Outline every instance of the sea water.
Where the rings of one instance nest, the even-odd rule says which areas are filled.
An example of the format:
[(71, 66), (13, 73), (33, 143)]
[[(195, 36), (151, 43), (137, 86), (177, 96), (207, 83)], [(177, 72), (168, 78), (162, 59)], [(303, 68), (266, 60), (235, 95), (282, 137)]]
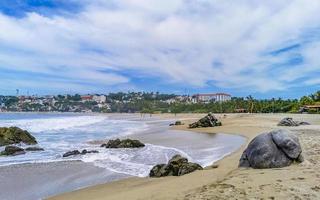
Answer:
[[(24, 155), (0, 157), (0, 166), (29, 163), (39, 163), (80, 160), (84, 162), (92, 163), (96, 166), (103, 168), (116, 173), (142, 177), (147, 176), (152, 166), (161, 163), (166, 163), (174, 154), (180, 154), (186, 157), (191, 161), (199, 163), (204, 167), (230, 153), (240, 147), (244, 140), (240, 137), (220, 134), (216, 135), (202, 134), (196, 134), (188, 132), (183, 133), (175, 131), (168, 130), (168, 125), (171, 120), (143, 119), (139, 119), (138, 115), (118, 115), (116, 118), (111, 115), (88, 114), (56, 113), (41, 114), (35, 113), (0, 113), (0, 127), (6, 127), (15, 126), (27, 130), (36, 138), (38, 142), (37, 146), (44, 148), (44, 151), (28, 152)], [(109, 149), (103, 148), (91, 141), (104, 140), (119, 137), (136, 137), (147, 143), (144, 148), (130, 149)], [(73, 150), (84, 150), (98, 150), (100, 153), (73, 156), (66, 158), (61, 157), (65, 152)], [(27, 146), (23, 144), (18, 145), (22, 147)], [(155, 140), (156, 136), (161, 139)], [(5, 147), (0, 147), (1, 151)]]

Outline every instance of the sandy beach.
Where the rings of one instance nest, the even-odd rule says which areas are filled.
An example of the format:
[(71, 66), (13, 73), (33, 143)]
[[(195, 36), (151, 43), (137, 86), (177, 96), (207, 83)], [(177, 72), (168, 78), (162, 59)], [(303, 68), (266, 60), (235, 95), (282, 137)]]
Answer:
[[(193, 131), (208, 133), (220, 133), (240, 135), (247, 138), (245, 144), (237, 151), (217, 162), (218, 168), (208, 167), (204, 170), (195, 172), (181, 177), (152, 178), (130, 178), (110, 183), (98, 185), (56, 196), (48, 199), (65, 200), (80, 199), (113, 199), (117, 200), (122, 199), (320, 199), (320, 187), (319, 183), (320, 177), (319, 167), (320, 149), (320, 115), (314, 115), (267, 114), (227, 114), (225, 118), (223, 115), (217, 115), (223, 123), (223, 127), (205, 128), (201, 128)], [(277, 169), (238, 169), (238, 162), (243, 151), (249, 142), (258, 134), (279, 128), (276, 125), (279, 120), (288, 116), (292, 117), (297, 120), (309, 121), (313, 125), (289, 128), (292, 132), (298, 136), (302, 145), (305, 157), (305, 161), (301, 164), (295, 164), (288, 167)], [(170, 118), (183, 119), (186, 125), (203, 115), (190, 115), (186, 114), (177, 116), (169, 115), (160, 115), (163, 119)], [(188, 130), (187, 125), (174, 128), (181, 130)]]

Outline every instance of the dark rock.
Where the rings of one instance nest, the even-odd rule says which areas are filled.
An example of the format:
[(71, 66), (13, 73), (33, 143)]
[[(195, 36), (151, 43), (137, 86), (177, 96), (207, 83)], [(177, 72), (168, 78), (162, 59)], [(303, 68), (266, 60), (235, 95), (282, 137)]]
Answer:
[(202, 170), (203, 168), (199, 165), (195, 163), (188, 162), (188, 159), (183, 157), (180, 155), (175, 155), (169, 160), (168, 164), (159, 164), (153, 167), (150, 172), (149, 175), (151, 177), (155, 177), (174, 176), (181, 176), (192, 172), (196, 170)]
[(29, 147), (24, 150), (26, 151), (44, 151), (44, 149), (39, 147)]
[(184, 124), (180, 121), (176, 121), (175, 124), (177, 126), (182, 125)]
[(170, 126), (174, 126), (176, 124), (172, 123), (170, 124), (168, 125)]
[(210, 113), (208, 115), (203, 118), (202, 118), (198, 121), (191, 124), (189, 124), (189, 128), (193, 128), (208, 127), (222, 126), (222, 123), (219, 121), (218, 120), (215, 116)]
[(107, 147), (107, 144), (104, 143), (103, 145), (102, 143), (100, 147)]
[(10, 156), (14, 156), (18, 155), (25, 154), (25, 153), (24, 149), (16, 146), (6, 146), (4, 151), (1, 152), (0, 155)]
[(165, 164), (157, 164), (159, 165), (155, 165), (151, 170), (149, 174), (150, 177), (161, 177), (168, 176), (173, 175), (169, 173), (172, 173), (172, 170), (169, 170), (167, 165)]
[(303, 122), (295, 121), (291, 118), (288, 117), (283, 119), (278, 123), (278, 126), (294, 126), (305, 125), (309, 125), (311, 124), (307, 122)]
[(239, 167), (265, 168), (278, 168), (287, 166), (291, 165), (295, 161), (299, 161), (304, 159), (300, 157), (302, 151), (300, 146), (299, 139), (288, 131), (282, 130), (278, 130), (267, 133), (260, 134), (251, 141), (246, 149), (243, 153), (240, 159), (239, 163)]
[(109, 140), (107, 144), (105, 145), (101, 145), (102, 147), (111, 148), (140, 148), (146, 146), (138, 140), (124, 139), (125, 140), (116, 139), (114, 140)]
[(299, 141), (298, 137), (292, 134), (290, 134), (290, 132), (286, 130), (280, 130), (276, 131), (273, 131), (271, 132), (272, 138), (274, 142), (289, 158), (293, 159), (297, 159), (301, 153), (302, 151)]
[(84, 155), (90, 153), (99, 153), (99, 151), (95, 150), (91, 150), (89, 151), (85, 149), (83, 150), (82, 150), (81, 154)]
[(63, 153), (63, 157), (67, 157), (77, 155), (81, 154), (80, 153), (78, 150), (72, 150), (74, 151), (69, 151), (64, 154)]
[(199, 164), (195, 163), (185, 163), (181, 165), (178, 172), (178, 176), (181, 176), (192, 172), (197, 170), (201, 170), (203, 169)]
[(306, 122), (298, 122), (299, 125), (312, 125), (310, 123)]
[(281, 120), (278, 124), (278, 126), (298, 126), (300, 125), (291, 118), (285, 118)]
[(0, 146), (8, 145), (13, 144), (24, 143), (28, 145), (32, 145), (37, 144), (37, 142), (35, 138), (28, 132), (17, 127), (8, 127), (10, 128), (4, 127), (0, 127)]

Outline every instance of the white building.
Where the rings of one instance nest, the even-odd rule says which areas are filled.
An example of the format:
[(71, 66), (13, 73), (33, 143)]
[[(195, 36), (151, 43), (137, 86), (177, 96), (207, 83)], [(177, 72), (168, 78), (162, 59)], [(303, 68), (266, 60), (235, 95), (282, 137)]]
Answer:
[(105, 95), (94, 95), (93, 98), (93, 100), (99, 103), (105, 103), (107, 99)]
[(195, 103), (204, 102), (202, 103), (217, 102), (223, 102), (231, 100), (231, 96), (230, 94), (222, 93), (215, 93), (213, 94), (199, 94), (193, 95), (192, 102)]

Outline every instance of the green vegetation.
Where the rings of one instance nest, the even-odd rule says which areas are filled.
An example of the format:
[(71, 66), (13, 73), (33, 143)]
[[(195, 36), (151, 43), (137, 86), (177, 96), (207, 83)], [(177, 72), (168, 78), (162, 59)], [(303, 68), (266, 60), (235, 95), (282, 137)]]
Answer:
[(40, 98), (34, 99), (30, 102), (20, 100), (14, 96), (0, 96), (0, 104), (5, 111), (48, 111), (73, 112), (82, 112), (86, 111), (99, 112), (109, 112), (130, 113), (134, 113), (138, 112), (143, 113), (206, 113), (210, 112), (217, 113), (232, 113), (236, 112), (265, 113), (299, 113), (297, 112), (320, 113), (318, 108), (307, 107), (306, 105), (320, 105), (320, 91), (315, 93), (308, 96), (304, 96), (298, 100), (299, 99), (254, 99), (251, 95), (245, 98), (233, 97), (230, 101), (222, 102), (198, 103), (193, 103), (190, 96), (180, 96), (172, 94), (148, 93), (136, 92), (122, 93), (124, 92), (106, 94), (106, 102), (102, 104), (92, 100), (86, 101), (82, 100), (80, 95), (57, 95), (51, 99), (45, 98)]

